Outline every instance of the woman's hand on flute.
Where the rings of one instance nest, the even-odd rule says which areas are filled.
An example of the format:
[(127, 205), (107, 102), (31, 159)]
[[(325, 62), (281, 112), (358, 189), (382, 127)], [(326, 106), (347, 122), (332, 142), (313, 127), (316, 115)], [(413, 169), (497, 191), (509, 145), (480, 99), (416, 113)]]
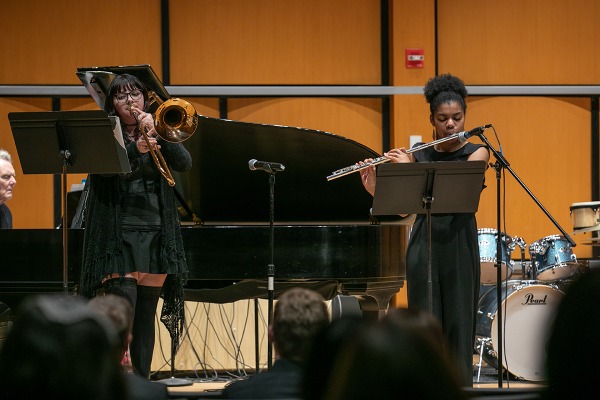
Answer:
[[(374, 197), (375, 192), (376, 180), (376, 165), (370, 165), (360, 170), (360, 174), (362, 183), (366, 190)], [(364, 165), (369, 163), (373, 161), (373, 158), (368, 158), (363, 161), (358, 163), (358, 165)]]
[(393, 149), (388, 152), (384, 153), (384, 156), (389, 158), (391, 162), (398, 163), (404, 163), (411, 162), (410, 156), (407, 153), (405, 148), (395, 148), (397, 149)]

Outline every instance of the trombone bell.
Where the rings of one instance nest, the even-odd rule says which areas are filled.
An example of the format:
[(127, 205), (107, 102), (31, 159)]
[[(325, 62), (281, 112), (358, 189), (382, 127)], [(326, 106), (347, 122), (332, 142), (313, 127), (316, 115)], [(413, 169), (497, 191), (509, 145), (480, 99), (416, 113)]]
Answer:
[(158, 107), (155, 113), (155, 128), (160, 137), (164, 140), (174, 143), (183, 142), (193, 135), (198, 125), (198, 116), (196, 110), (190, 103), (185, 100), (177, 98), (173, 98), (165, 101)]

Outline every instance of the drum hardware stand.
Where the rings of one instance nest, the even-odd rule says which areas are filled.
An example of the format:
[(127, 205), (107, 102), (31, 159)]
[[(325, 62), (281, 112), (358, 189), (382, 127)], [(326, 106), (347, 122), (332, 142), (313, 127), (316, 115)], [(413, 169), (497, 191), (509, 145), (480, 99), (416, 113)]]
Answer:
[(521, 278), (522, 280), (526, 280), (525, 258), (525, 254), (526, 244), (523, 238), (519, 237), (515, 237), (514, 236), (513, 241), (516, 245), (518, 245), (521, 251), (521, 257), (520, 261), (521, 267)]
[[(489, 165), (496, 170), (497, 194), (497, 231), (501, 233), (501, 186), (502, 170), (508, 170), (515, 179), (569, 242), (573, 248), (577, 245), (573, 240), (550, 214), (524, 183), (511, 168), (509, 163), (502, 154), (501, 150), (497, 151), (489, 142), (482, 131), (473, 134), (480, 138), (494, 155), (496, 162)], [(502, 389), (503, 383), (503, 373), (502, 369), (503, 351), (503, 339), (502, 335), (503, 327), (502, 304), (502, 292), (501, 257), (497, 257), (497, 261), (495, 266), (497, 269), (497, 314), (498, 322), (497, 326), (498, 334), (498, 358), (498, 387)], [(497, 255), (502, 254), (501, 243), (499, 239), (497, 242)]]
[(478, 368), (477, 378), (477, 382), (481, 381), (480, 380), (480, 376), (483, 360), (483, 352), (486, 344), (490, 342), (492, 338), (477, 338), (478, 342), (480, 342), (480, 346), (478, 348), (479, 356), (479, 360), (477, 364), (476, 365)]

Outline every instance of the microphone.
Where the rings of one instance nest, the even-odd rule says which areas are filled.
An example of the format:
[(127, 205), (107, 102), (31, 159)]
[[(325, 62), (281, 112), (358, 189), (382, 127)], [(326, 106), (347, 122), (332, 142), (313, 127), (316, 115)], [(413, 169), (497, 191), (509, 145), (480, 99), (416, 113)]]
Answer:
[(465, 131), (461, 132), (458, 133), (458, 140), (462, 142), (466, 141), (468, 139), (473, 136), (476, 136), (480, 134), (486, 129), (492, 127), (492, 124), (488, 124), (483, 126), (477, 127), (469, 131)]
[(255, 159), (251, 159), (248, 163), (250, 170), (262, 170), (268, 172), (280, 172), (285, 170), (285, 166), (280, 163), (262, 161), (258, 161)]

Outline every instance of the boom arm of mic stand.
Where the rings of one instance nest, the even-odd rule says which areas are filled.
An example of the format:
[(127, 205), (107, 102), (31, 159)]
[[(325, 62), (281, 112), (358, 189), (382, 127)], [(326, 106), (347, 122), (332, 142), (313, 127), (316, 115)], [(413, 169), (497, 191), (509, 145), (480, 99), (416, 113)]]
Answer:
[(576, 247), (576, 243), (573, 240), (560, 225), (550, 214), (541, 203), (524, 183), (511, 168), (508, 162), (500, 152), (493, 148), (483, 133), (477, 135), (487, 146), (494, 155), (494, 156), (504, 169), (508, 170), (511, 174), (534, 201), (538, 206), (546, 215), (559, 230), (563, 235), (569, 242), (572, 247)]

